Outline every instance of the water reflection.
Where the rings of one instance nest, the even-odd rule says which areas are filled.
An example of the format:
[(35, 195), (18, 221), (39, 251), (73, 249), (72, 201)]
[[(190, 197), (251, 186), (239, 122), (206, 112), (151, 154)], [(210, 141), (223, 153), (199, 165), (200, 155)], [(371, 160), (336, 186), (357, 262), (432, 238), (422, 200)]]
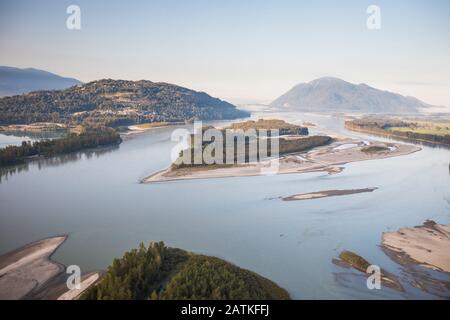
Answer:
[(119, 149), (121, 145), (112, 145), (114, 146), (103, 147), (71, 153), (49, 158), (43, 158), (32, 160), (26, 163), (4, 168), (0, 168), (0, 183), (4, 180), (6, 181), (12, 176), (19, 173), (26, 172), (29, 170), (30, 165), (34, 165), (40, 170), (44, 169), (48, 167), (57, 167), (68, 163), (73, 162), (84, 159), (98, 158), (105, 155), (115, 151)]

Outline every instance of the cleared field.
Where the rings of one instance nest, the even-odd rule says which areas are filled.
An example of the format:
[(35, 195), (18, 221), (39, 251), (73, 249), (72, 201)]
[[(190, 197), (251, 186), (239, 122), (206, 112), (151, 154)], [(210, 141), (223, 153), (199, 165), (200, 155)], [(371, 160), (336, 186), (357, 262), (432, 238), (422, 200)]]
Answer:
[(411, 132), (423, 134), (430, 134), (437, 135), (441, 136), (450, 135), (450, 122), (440, 122), (418, 121), (414, 121), (410, 126), (406, 127), (391, 127), (387, 130), (392, 131)]

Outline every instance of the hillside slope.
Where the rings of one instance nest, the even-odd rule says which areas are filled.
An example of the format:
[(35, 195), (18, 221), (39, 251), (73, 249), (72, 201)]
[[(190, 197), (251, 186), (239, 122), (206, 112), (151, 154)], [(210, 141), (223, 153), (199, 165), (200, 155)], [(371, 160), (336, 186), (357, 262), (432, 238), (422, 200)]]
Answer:
[(237, 119), (249, 116), (248, 112), (239, 110), (233, 105), (217, 98), (214, 98), (203, 92), (199, 92), (171, 84), (165, 83), (156, 83), (149, 81), (131, 81), (104, 79), (57, 91), (40, 91), (18, 96), (0, 98), (0, 124), (25, 124), (35, 122), (52, 122), (75, 123), (87, 122), (92, 123), (100, 123), (104, 125), (124, 125), (136, 123), (155, 122), (167, 122), (188, 121), (193, 119), (208, 120)]

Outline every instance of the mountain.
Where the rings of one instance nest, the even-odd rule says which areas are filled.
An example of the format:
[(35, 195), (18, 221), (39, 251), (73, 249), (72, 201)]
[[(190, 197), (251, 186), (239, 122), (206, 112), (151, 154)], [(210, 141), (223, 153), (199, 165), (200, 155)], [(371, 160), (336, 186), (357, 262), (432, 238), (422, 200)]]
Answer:
[(430, 107), (431, 106), (413, 97), (407, 97), (391, 92), (379, 90), (364, 84), (356, 85), (337, 78), (329, 77), (323, 77), (307, 83), (302, 83), (296, 86), (272, 102), (270, 106), (277, 107), (290, 108), (303, 111), (340, 112), (388, 113), (413, 113), (417, 112), (422, 108)]
[(134, 81), (103, 79), (61, 90), (45, 91), (38, 91), (26, 94), (9, 97), (0, 98), (0, 124), (24, 124), (38, 122), (91, 123), (113, 126), (152, 122), (176, 122), (189, 121), (194, 119), (207, 120), (218, 120), (244, 118), (249, 116), (248, 112), (239, 110), (232, 104), (210, 96), (203, 92), (199, 92), (171, 84), (165, 83), (156, 83), (144, 80)]
[(74, 78), (67, 78), (45, 71), (31, 68), (21, 69), (12, 67), (0, 66), (0, 96), (8, 96), (26, 93), (39, 90), (54, 90), (63, 89), (82, 83)]

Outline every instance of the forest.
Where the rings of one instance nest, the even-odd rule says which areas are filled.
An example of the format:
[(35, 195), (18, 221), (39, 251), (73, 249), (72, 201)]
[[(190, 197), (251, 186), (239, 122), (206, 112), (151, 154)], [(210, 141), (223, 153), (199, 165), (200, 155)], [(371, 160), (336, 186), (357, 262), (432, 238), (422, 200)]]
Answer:
[[(286, 154), (306, 151), (316, 147), (323, 146), (331, 143), (334, 140), (328, 136), (298, 136), (290, 139), (279, 137), (274, 138), (270, 137), (270, 131), (267, 137), (263, 139), (256, 135), (251, 137), (245, 135), (241, 133), (237, 133), (231, 137), (235, 143), (227, 143), (226, 131), (222, 130), (222, 153), (221, 161), (214, 164), (206, 163), (203, 156), (201, 163), (195, 163), (195, 155), (194, 138), (200, 139), (192, 134), (190, 139), (191, 143), (190, 148), (181, 151), (178, 159), (171, 166), (173, 170), (189, 167), (199, 167), (216, 165), (227, 166), (240, 163), (238, 159), (242, 159), (244, 163), (263, 160), (264, 156), (268, 157), (275, 156), (272, 150), (276, 138), (278, 141), (278, 152), (280, 156)], [(215, 140), (211, 141), (202, 140), (202, 156), (206, 148), (215, 144)], [(227, 163), (227, 147), (230, 154), (234, 155), (233, 161)], [(240, 142), (245, 147), (242, 149), (244, 154), (240, 154), (237, 147)], [(213, 127), (206, 126), (202, 128), (204, 132)], [(267, 152), (261, 152), (264, 144)], [(215, 149), (211, 157), (215, 159)], [(190, 153), (190, 156), (185, 156), (185, 153)], [(295, 129), (296, 132), (302, 129)], [(238, 138), (241, 134), (241, 139)]]
[(82, 295), (81, 299), (88, 300), (130, 300), (134, 299), (143, 300), (157, 300), (232, 299), (238, 300), (247, 299), (290, 299), (289, 294), (273, 282), (255, 273), (238, 267), (218, 258), (190, 253), (181, 249), (166, 247), (163, 242), (151, 243), (147, 248), (142, 242), (138, 248), (125, 253), (122, 258), (114, 260), (99, 283), (89, 289)]
[(105, 127), (86, 127), (79, 133), (72, 133), (63, 138), (51, 140), (48, 139), (34, 142), (27, 141), (23, 141), (20, 146), (10, 146), (0, 149), (0, 167), (1, 167), (24, 163), (28, 159), (35, 157), (50, 157), (69, 153), (89, 148), (93, 148), (101, 146), (114, 145), (121, 143), (121, 139), (119, 134), (114, 129)]

